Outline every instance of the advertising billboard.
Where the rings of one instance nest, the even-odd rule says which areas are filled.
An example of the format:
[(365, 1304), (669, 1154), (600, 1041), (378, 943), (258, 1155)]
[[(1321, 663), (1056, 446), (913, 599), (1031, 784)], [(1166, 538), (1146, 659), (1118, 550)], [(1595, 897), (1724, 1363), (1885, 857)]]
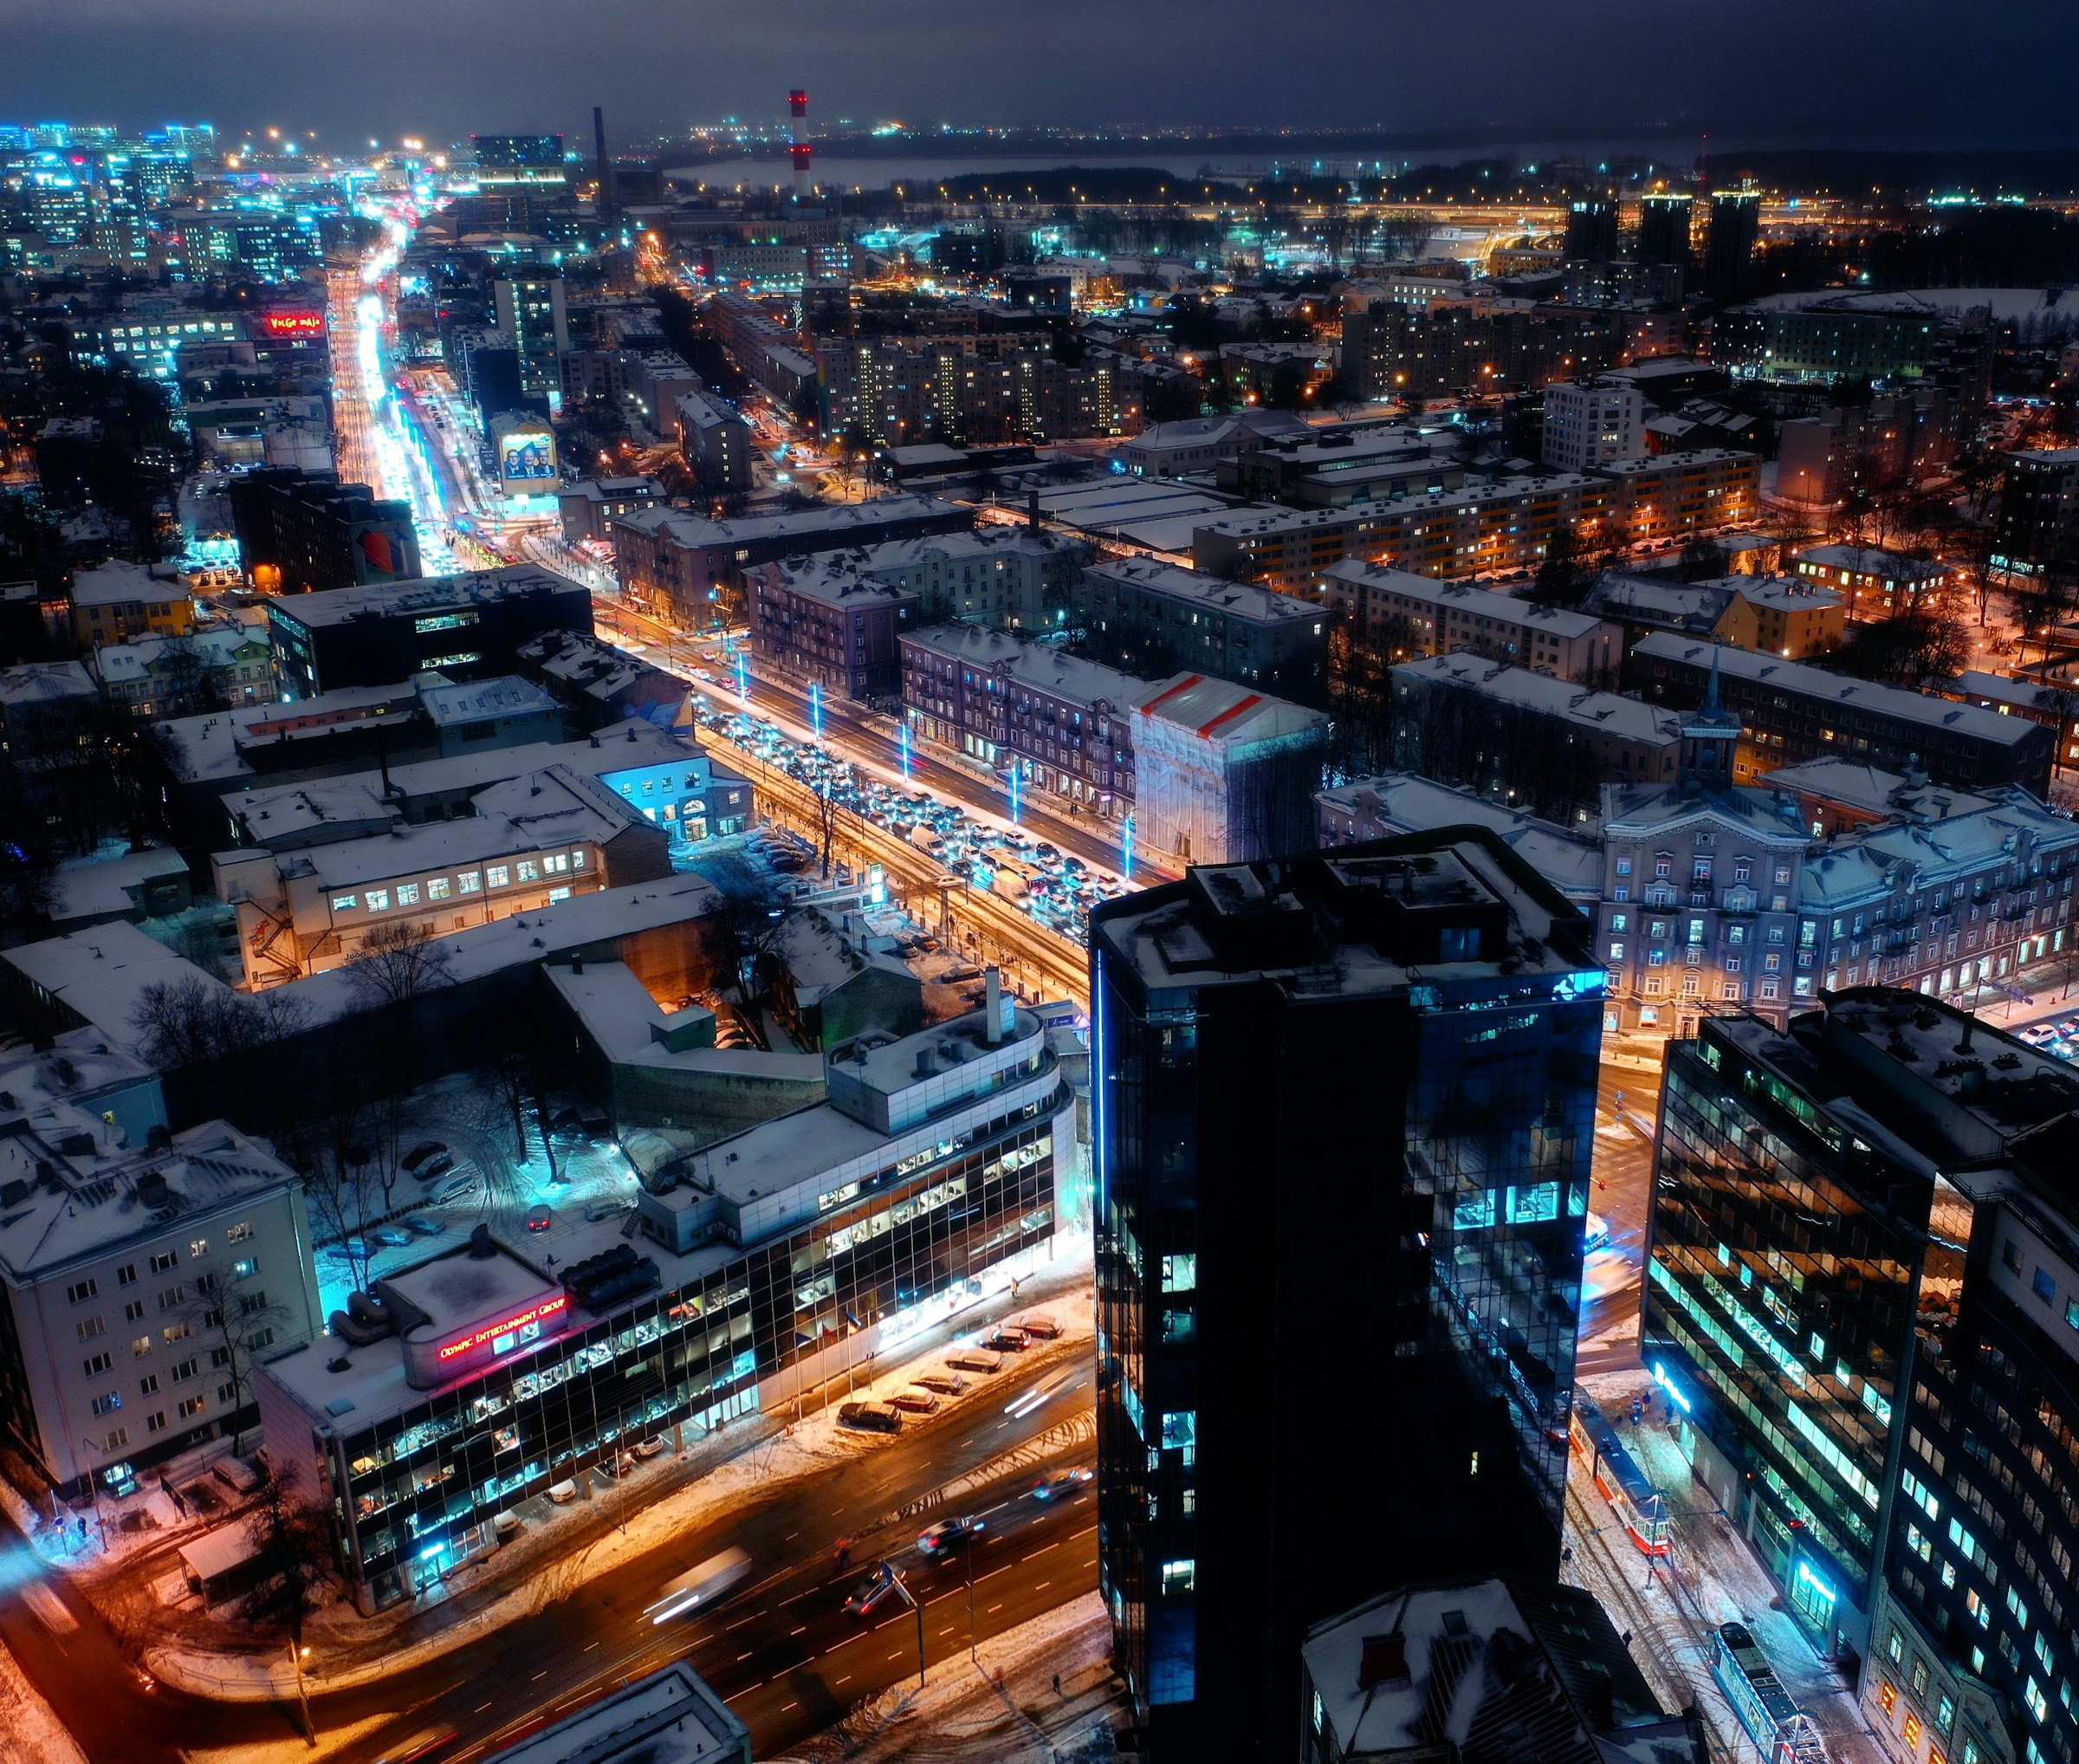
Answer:
[(497, 438), (499, 476), (507, 488), (526, 495), (545, 485), (552, 484), (557, 477), (553, 433), (545, 429), (521, 429), (505, 431)]
[(323, 334), (326, 325), (324, 314), (310, 312), (272, 312), (261, 315), (260, 327), (265, 334), (270, 337), (317, 336)]

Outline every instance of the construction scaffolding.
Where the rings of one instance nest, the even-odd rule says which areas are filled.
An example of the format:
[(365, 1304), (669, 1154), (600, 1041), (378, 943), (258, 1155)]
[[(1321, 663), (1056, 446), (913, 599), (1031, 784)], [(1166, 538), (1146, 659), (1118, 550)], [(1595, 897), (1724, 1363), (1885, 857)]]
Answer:
[(1182, 674), (1152, 686), (1133, 707), (1137, 841), (1144, 851), (1180, 864), (1252, 861), (1312, 849), (1318, 844), (1313, 794), (1319, 787), (1330, 724), (1325, 715), (1209, 676)]

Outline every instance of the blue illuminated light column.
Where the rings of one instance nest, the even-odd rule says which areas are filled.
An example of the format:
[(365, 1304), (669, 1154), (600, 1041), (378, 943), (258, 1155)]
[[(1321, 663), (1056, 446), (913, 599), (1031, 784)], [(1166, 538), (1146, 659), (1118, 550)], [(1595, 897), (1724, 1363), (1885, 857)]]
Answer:
[(1122, 851), (1123, 859), (1122, 879), (1130, 881), (1132, 875), (1134, 838), (1134, 816), (1130, 813), (1124, 819), (1123, 824)]
[(1020, 768), (1019, 762), (1014, 757), (1010, 775), (1010, 817), (1014, 826), (1020, 824)]
[(898, 742), (902, 775), (905, 783), (911, 781), (911, 767), (909, 728), (906, 716), (899, 726)]
[(738, 649), (735, 658), (738, 692), (742, 704), (748, 708), (750, 702), (749, 678), (748, 669), (748, 656), (745, 651)]
[(821, 688), (819, 682), (812, 682), (810, 689), (810, 699), (811, 718), (814, 738), (819, 745), (823, 739), (823, 723)]

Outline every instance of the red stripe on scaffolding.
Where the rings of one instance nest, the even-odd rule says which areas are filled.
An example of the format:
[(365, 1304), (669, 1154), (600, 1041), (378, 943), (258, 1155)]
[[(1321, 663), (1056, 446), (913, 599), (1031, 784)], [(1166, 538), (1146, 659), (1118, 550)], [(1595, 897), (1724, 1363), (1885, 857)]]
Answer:
[(1252, 694), (1200, 728), (1197, 732), (1201, 738), (1208, 736), (1221, 725), (1263, 702), (1261, 695)]

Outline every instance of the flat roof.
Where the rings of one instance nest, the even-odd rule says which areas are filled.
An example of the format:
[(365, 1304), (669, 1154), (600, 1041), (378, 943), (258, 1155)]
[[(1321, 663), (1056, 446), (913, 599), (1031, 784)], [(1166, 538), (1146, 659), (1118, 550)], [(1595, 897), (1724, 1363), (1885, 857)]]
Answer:
[(1941, 564), (1880, 548), (1847, 544), (1824, 544), (1798, 549), (1793, 561), (1800, 563), (1809, 561), (1862, 574), (1888, 574), (1922, 580), (1946, 575), (1950, 572)]
[(486, 1759), (485, 1764), (715, 1764), (747, 1758), (749, 1744), (747, 1728), (683, 1660), (636, 1681)]
[(147, 566), (120, 561), (112, 561), (76, 572), (70, 596), (74, 607), (131, 602), (160, 602), (189, 598), (189, 590), (179, 574), (161, 575)]
[(1707, 671), (1715, 658), (1721, 674), (1827, 700), (1898, 719), (1941, 727), (1996, 744), (2011, 746), (2033, 737), (2038, 724), (1979, 707), (1927, 697), (1901, 688), (1855, 679), (1813, 665), (1666, 633), (1655, 633), (1636, 645), (1633, 654), (1651, 660), (1678, 662)]
[(1185, 671), (1143, 688), (1133, 704), (1134, 717), (1164, 722), (1221, 746), (1248, 743), (1314, 731), (1325, 732), (1330, 720), (1324, 712), (1303, 707), (1222, 678)]
[(767, 515), (716, 520), (665, 509), (641, 509), (617, 518), (619, 524), (651, 531), (661, 531), (679, 543), (694, 548), (742, 546), (794, 537), (816, 538), (881, 527), (891, 522), (957, 516), (971, 520), (971, 511), (955, 503), (916, 495), (897, 495), (858, 503), (822, 504)]
[(483, 571), (392, 583), (350, 587), (271, 600), (269, 603), (271, 617), (309, 629), (327, 628), (355, 619), (433, 614), (513, 595), (544, 592), (590, 596), (583, 585), (555, 572), (531, 565), (514, 565)]
[(1567, 638), (1590, 637), (1604, 621), (1595, 614), (1546, 606), (1466, 582), (1437, 579), (1354, 558), (1344, 558), (1323, 572), (1323, 579), (1368, 586), (1433, 605), (1461, 607), (1472, 614), (1545, 628)]
[(1257, 585), (1234, 582), (1177, 565), (1149, 558), (1106, 559), (1086, 573), (1170, 599), (1193, 603), (1229, 616), (1266, 625), (1324, 617), (1322, 607)]
[(460, 724), (492, 718), (543, 713), (555, 710), (558, 703), (541, 687), (515, 676), (500, 676), (479, 681), (450, 684), (427, 688), (419, 694), (422, 704), (437, 726)]
[(1628, 739), (1673, 745), (1679, 741), (1681, 719), (1677, 713), (1629, 697), (1591, 691), (1579, 684), (1461, 652), (1396, 665), (1391, 671), (1435, 683), (1457, 686), (1592, 729), (1620, 735)]
[(145, 989), (160, 982), (177, 987), (190, 981), (229, 995), (231, 989), (208, 971), (166, 947), (134, 924), (121, 919), (36, 943), (0, 950), (0, 958), (47, 996), (58, 1002), (127, 1048), (135, 1045), (137, 1032), (132, 1015)]

